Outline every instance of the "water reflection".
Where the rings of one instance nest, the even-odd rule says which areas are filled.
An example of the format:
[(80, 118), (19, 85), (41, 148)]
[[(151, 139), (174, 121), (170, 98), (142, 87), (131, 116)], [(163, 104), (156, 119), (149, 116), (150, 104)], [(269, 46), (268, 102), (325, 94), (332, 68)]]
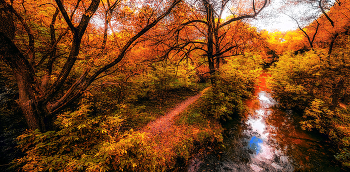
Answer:
[(265, 171), (341, 171), (339, 166), (334, 157), (334, 152), (327, 139), (317, 134), (301, 130), (298, 121), (294, 121), (295, 117), (292, 118), (292, 111), (282, 111), (275, 107), (277, 103), (275, 101), (265, 89), (257, 89), (255, 100), (251, 100), (246, 103), (250, 109), (247, 118), (239, 118), (232, 120), (230, 124), (227, 123), (224, 143), (225, 149), (214, 153), (199, 155), (193, 159), (187, 171), (254, 171), (258, 172)]
[(249, 148), (254, 150), (252, 151), (255, 152), (257, 154), (259, 154), (261, 149), (261, 143), (263, 143), (263, 141), (259, 138), (258, 138), (255, 136), (254, 136), (250, 139), (249, 144)]
[(272, 114), (272, 110), (270, 108), (277, 104), (272, 98), (269, 93), (260, 90), (257, 94), (257, 99), (260, 105), (256, 107), (250, 107), (250, 113), (248, 119), (246, 123), (248, 127), (244, 132), (244, 135), (250, 136), (251, 138), (249, 143), (253, 142), (257, 142), (257, 148), (254, 155), (254, 153), (250, 155), (251, 162), (248, 164), (252, 171), (295, 171), (287, 156), (284, 155), (282, 151), (271, 146), (271, 136), (270, 129), (274, 128), (266, 123), (266, 118)]
[(274, 126), (269, 128), (269, 132), (271, 136), (271, 141), (270, 146), (283, 151), (288, 156), (296, 171), (322, 171), (326, 172), (331, 171), (343, 171), (340, 166), (339, 162), (336, 161), (334, 157), (336, 149), (332, 147), (332, 145), (328, 139), (324, 136), (319, 134), (306, 131), (302, 130), (299, 125), (299, 120), (294, 117), (290, 117), (293, 115), (292, 111), (283, 112), (277, 109), (274, 109), (272, 114), (266, 118), (266, 123), (270, 126)]

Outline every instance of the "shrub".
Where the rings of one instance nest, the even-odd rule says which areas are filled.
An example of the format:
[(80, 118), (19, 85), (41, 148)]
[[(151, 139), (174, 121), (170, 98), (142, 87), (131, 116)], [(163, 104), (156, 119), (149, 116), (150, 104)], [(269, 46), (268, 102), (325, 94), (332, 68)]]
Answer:
[(203, 113), (216, 119), (229, 119), (233, 113), (242, 113), (245, 109), (244, 100), (251, 98), (254, 92), (254, 88), (256, 81), (257, 77), (261, 74), (262, 70), (261, 66), (262, 62), (260, 56), (252, 54), (247, 54), (245, 55), (237, 56), (233, 57), (226, 62), (216, 73), (214, 77), (215, 84), (211, 90), (206, 96), (207, 100), (206, 101), (207, 104), (203, 110)]
[(350, 115), (347, 105), (340, 106), (340, 103), (349, 104), (350, 82), (349, 76), (350, 72), (350, 54), (348, 50), (344, 51), (336, 49), (333, 54), (328, 55), (325, 50), (310, 51), (303, 54), (295, 55), (291, 53), (285, 53), (270, 71), (272, 78), (269, 83), (273, 91), (273, 96), (278, 102), (280, 106), (289, 109), (295, 109), (301, 111), (303, 115), (303, 121), (301, 121), (302, 128), (310, 130), (315, 129), (322, 133), (327, 134), (339, 148), (339, 153), (336, 157), (343, 162), (343, 164), (349, 166), (349, 161), (348, 152), (349, 148), (348, 139), (350, 135), (349, 129)]
[(25, 156), (16, 160), (14, 164), (13, 168), (18, 168), (24, 171), (105, 171), (114, 170), (136, 171), (140, 170), (153, 171), (161, 166), (157, 160), (157, 156), (153, 152), (151, 145), (146, 136), (145, 133), (135, 132), (131, 130), (123, 133), (119, 133), (123, 120), (118, 113), (106, 115), (92, 115), (90, 107), (92, 105), (87, 102), (82, 102), (77, 110), (73, 112), (66, 112), (58, 116), (56, 123), (60, 130), (55, 131), (41, 132), (37, 130), (33, 131), (28, 131), (18, 137), (20, 147), (26, 154)]

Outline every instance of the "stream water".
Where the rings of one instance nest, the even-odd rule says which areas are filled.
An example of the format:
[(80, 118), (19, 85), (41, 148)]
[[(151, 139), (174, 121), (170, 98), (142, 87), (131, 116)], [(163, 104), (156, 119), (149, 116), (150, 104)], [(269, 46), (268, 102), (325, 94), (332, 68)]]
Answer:
[(267, 74), (260, 75), (260, 86), (256, 86), (255, 99), (246, 102), (249, 108), (249, 112), (245, 117), (241, 117), (231, 120), (224, 126), (225, 130), (223, 148), (216, 151), (208, 151), (198, 155), (190, 161), (190, 164), (187, 170), (190, 172), (205, 171), (245, 171), (250, 172), (281, 171), (285, 172), (292, 171), (322, 171), (326, 172), (337, 171), (344, 171), (334, 157), (335, 151), (327, 138), (315, 132), (311, 132), (305, 131), (300, 128), (299, 121), (293, 115), (293, 111), (283, 111), (278, 109), (277, 103), (271, 96), (268, 89), (266, 88), (265, 79)]

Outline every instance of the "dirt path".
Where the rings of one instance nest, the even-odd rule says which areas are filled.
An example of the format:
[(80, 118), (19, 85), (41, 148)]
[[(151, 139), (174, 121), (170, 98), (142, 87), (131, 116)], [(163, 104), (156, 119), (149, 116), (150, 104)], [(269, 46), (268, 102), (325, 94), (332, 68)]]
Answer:
[(198, 94), (189, 98), (186, 100), (177, 105), (176, 107), (171, 110), (165, 115), (159, 118), (154, 121), (149, 123), (146, 127), (141, 130), (144, 132), (149, 133), (155, 136), (162, 133), (166, 132), (172, 126), (173, 122), (173, 118), (177, 115), (184, 111), (189, 105), (193, 103), (200, 98), (203, 94), (203, 93), (207, 91), (210, 87), (203, 89), (199, 94)]

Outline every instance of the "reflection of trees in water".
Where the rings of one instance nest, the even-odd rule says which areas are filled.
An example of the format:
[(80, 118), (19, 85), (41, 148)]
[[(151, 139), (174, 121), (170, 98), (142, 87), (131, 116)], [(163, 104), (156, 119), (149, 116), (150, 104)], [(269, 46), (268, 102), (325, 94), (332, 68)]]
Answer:
[(225, 138), (224, 145), (225, 146), (224, 153), (222, 157), (222, 162), (223, 162), (219, 171), (232, 170), (251, 171), (250, 167), (247, 164), (251, 162), (251, 157), (247, 148), (249, 136), (245, 135), (243, 131), (247, 130), (247, 125), (243, 122), (247, 120), (246, 116), (244, 117), (240, 117), (231, 122), (230, 121), (231, 125), (227, 130), (225, 134)]
[(228, 129), (224, 132), (225, 140), (223, 144), (223, 148), (217, 151), (211, 152), (203, 156), (198, 159), (197, 168), (190, 168), (189, 172), (190, 171), (218, 171), (216, 172), (230, 171), (251, 172), (252, 170), (249, 164), (252, 160), (247, 148), (248, 142), (244, 141), (249, 139), (249, 136), (245, 135), (243, 131), (247, 128), (246, 124), (242, 123), (242, 118), (231, 120), (229, 124), (224, 127)]
[(294, 118), (292, 112), (290, 111), (285, 112), (274, 108), (271, 114), (266, 117), (265, 121), (268, 127), (268, 130), (270, 134), (270, 146), (282, 151), (284, 154), (289, 156), (289, 160), (295, 167), (295, 171), (338, 171), (340, 170), (337, 162), (334, 157), (334, 152), (327, 139), (318, 134), (306, 131), (301, 130), (298, 119)]
[[(194, 171), (245, 171), (250, 172), (255, 170), (260, 171), (340, 171), (339, 165), (333, 156), (334, 154), (327, 139), (316, 133), (301, 130), (299, 123), (299, 119), (294, 116), (291, 111), (287, 112), (282, 111), (275, 108), (268, 108), (271, 104), (271, 102), (261, 98), (264, 102), (266, 106), (262, 107), (261, 102), (258, 105), (256, 101), (245, 102), (249, 105), (249, 113), (244, 116), (238, 116), (227, 123), (224, 127), (226, 129), (224, 135), (224, 149), (212, 152), (197, 159), (196, 167)], [(259, 114), (255, 112), (261, 108), (264, 110), (263, 117), (263, 122), (267, 128), (263, 130), (268, 133), (268, 146), (263, 137), (256, 130), (252, 123), (246, 122), (251, 118), (259, 118)], [(265, 142), (261, 145), (265, 148), (258, 154), (254, 152), (249, 144), (252, 138), (260, 138)], [(272, 153), (272, 158), (268, 158), (262, 154), (264, 151)], [(267, 96), (267, 98), (272, 99), (269, 95), (264, 93), (263, 96)]]

